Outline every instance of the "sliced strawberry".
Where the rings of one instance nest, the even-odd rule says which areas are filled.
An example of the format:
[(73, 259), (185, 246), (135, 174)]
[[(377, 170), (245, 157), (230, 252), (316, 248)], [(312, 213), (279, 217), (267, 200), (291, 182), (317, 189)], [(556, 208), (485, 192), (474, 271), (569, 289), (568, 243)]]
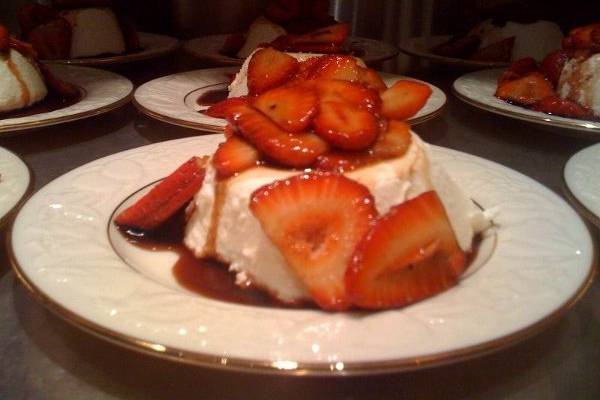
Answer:
[(377, 309), (403, 306), (436, 294), (454, 285), (466, 267), (466, 257), (458, 245), (442, 204), (435, 192), (430, 191), (394, 207), (386, 214), (378, 219), (372, 228), (358, 244), (349, 264), (345, 279), (347, 292), (352, 304), (362, 308)]
[(298, 68), (298, 61), (294, 58), (271, 47), (260, 49), (253, 54), (248, 66), (248, 88), (250, 95), (259, 94), (269, 89), (279, 86), (287, 81), (294, 75)]
[(265, 233), (280, 251), (288, 265), (305, 285), (315, 302), (323, 309), (332, 310), (346, 309), (348, 305), (344, 282), (345, 271), (356, 244), (363, 236), (368, 229), (370, 223), (377, 215), (374, 205), (374, 200), (368, 189), (362, 185), (341, 175), (321, 173), (299, 175), (264, 186), (256, 190), (251, 197), (250, 208), (260, 223)]
[(309, 88), (305, 88), (298, 86), (285, 86), (272, 89), (263, 93), (252, 100), (251, 104), (270, 118), (282, 129), (288, 132), (300, 132), (307, 129), (317, 111), (318, 98), (316, 92)]
[(532, 72), (520, 78), (503, 82), (498, 85), (495, 96), (503, 100), (522, 105), (531, 105), (547, 97), (554, 95), (554, 89), (551, 83), (546, 79), (544, 75), (538, 72)]
[(381, 94), (382, 102), (382, 114), (389, 119), (395, 119), (402, 120), (410, 118), (418, 112), (426, 103), (432, 92), (431, 88), (426, 84), (421, 82), (409, 80), (399, 80), (388, 89)]
[(321, 102), (332, 101), (345, 101), (359, 107), (370, 111), (374, 113), (379, 113), (381, 108), (381, 99), (378, 92), (359, 83), (352, 82), (334, 79), (318, 79), (311, 83), (316, 87)]
[(553, 96), (546, 97), (532, 105), (532, 109), (546, 113), (571, 118), (590, 119), (594, 118), (592, 111), (572, 101), (566, 99), (562, 99), (555, 95)]
[(570, 31), (568, 37), (563, 40), (563, 47), (566, 49), (589, 49), (595, 52), (600, 51), (600, 23), (594, 23), (584, 26), (578, 27)]
[(205, 114), (212, 117), (217, 118), (227, 119), (232, 117), (235, 111), (239, 105), (245, 105), (248, 101), (246, 96), (240, 96), (226, 99), (212, 105), (204, 111)]
[(375, 161), (369, 151), (353, 152), (334, 150), (324, 154), (318, 158), (314, 166), (315, 170), (322, 171), (341, 173), (345, 173), (370, 164)]
[(412, 141), (410, 130), (410, 126), (406, 123), (402, 121), (390, 120), (385, 131), (380, 134), (370, 151), (372, 157), (378, 160), (383, 160), (391, 158), (400, 157), (404, 155), (408, 149)]
[(332, 79), (337, 79), (351, 81), (359, 81), (363, 73), (363, 68), (357, 64), (357, 60), (353, 56), (339, 55), (325, 55), (319, 57), (317, 62), (313, 67), (309, 79), (317, 79), (321, 78)]
[(121, 226), (147, 231), (154, 229), (166, 221), (189, 202), (201, 187), (204, 179), (205, 173), (206, 158), (193, 157), (179, 167), (134, 204), (122, 212), (116, 217), (115, 222)]
[(229, 138), (233, 136), (237, 135), (237, 129), (231, 124), (227, 124), (224, 128), (224, 134), (225, 138)]
[(26, 39), (34, 48), (41, 59), (65, 59), (70, 57), (70, 53), (72, 38), (72, 28), (66, 19), (60, 17), (38, 26), (28, 32)]
[(512, 55), (513, 49), (515, 42), (515, 36), (512, 36), (491, 44), (483, 48), (477, 50), (469, 59), (482, 61), (505, 62), (510, 62)]
[(296, 133), (296, 134), (285, 132), (266, 116), (259, 111), (250, 106), (240, 106), (238, 111), (231, 121), (236, 127), (242, 136), (255, 146), (260, 152), (275, 161), (285, 166), (300, 168), (311, 166), (319, 156), (327, 151), (329, 147), (325, 141), (318, 136), (312, 133)]
[(340, 23), (337, 24), (317, 29), (302, 35), (293, 36), (290, 40), (290, 44), (320, 43), (342, 45), (347, 39), (349, 31), (349, 23)]
[(380, 93), (386, 90), (387, 86), (379, 74), (374, 70), (370, 68), (362, 68), (361, 71), (361, 75), (359, 79), (361, 83), (373, 89), (374, 89)]
[(9, 42), (10, 36), (8, 31), (6, 27), (2, 25), (0, 25), (0, 51), (4, 52), (8, 50), (9, 48)]
[(59, 17), (58, 12), (49, 6), (38, 4), (28, 4), (21, 7), (17, 12), (17, 19), (23, 35), (25, 36), (36, 27)]
[(250, 144), (243, 139), (237, 136), (233, 136), (228, 138), (225, 142), (221, 143), (213, 156), (212, 163), (216, 170), (218, 177), (224, 179), (257, 165), (260, 163), (260, 156), (258, 151)]
[(503, 82), (512, 80), (520, 78), (532, 72), (538, 71), (538, 66), (536, 60), (530, 57), (526, 57), (515, 61), (503, 72), (499, 78), (498, 83), (499, 84)]
[(561, 50), (557, 50), (550, 53), (545, 57), (540, 66), (540, 70), (552, 84), (555, 88), (557, 86), (560, 76), (565, 64), (568, 60), (568, 56), (565, 51)]
[(319, 106), (319, 112), (313, 122), (316, 133), (327, 141), (335, 146), (345, 150), (360, 150), (368, 148), (375, 140), (379, 131), (378, 121), (371, 112), (360, 108), (347, 102), (341, 101), (322, 101)]

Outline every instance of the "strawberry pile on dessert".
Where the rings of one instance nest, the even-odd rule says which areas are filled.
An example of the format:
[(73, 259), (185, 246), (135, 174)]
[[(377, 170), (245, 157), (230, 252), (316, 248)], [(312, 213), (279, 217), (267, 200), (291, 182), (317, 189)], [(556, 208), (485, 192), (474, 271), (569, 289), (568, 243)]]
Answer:
[(600, 119), (600, 24), (594, 24), (573, 29), (563, 41), (562, 49), (549, 53), (539, 65), (533, 58), (525, 58), (515, 61), (499, 78), (495, 96), (510, 103), (518, 105), (549, 114), (572, 118), (595, 120)]
[[(242, 285), (252, 281), (283, 302), (292, 303), (308, 299), (324, 310), (381, 309), (403, 306), (434, 295), (454, 285), (466, 267), (473, 235), (466, 211), (456, 205), (473, 203), (458, 195), (446, 178), (429, 165), (426, 148), (404, 120), (417, 112), (425, 103), (431, 92), (428, 84), (402, 79), (388, 89), (377, 73), (359, 65), (353, 57), (330, 55), (311, 58), (303, 62), (272, 48), (263, 48), (254, 53), (248, 67), (248, 96), (227, 99), (208, 109), (209, 115), (227, 119), (225, 138), (211, 158), (193, 158), (156, 186), (140, 200), (117, 216), (116, 223), (122, 227), (145, 230), (154, 229), (187, 204), (188, 221), (185, 242), (197, 257), (207, 257), (228, 263)], [(443, 197), (452, 198), (454, 209), (444, 206)]]

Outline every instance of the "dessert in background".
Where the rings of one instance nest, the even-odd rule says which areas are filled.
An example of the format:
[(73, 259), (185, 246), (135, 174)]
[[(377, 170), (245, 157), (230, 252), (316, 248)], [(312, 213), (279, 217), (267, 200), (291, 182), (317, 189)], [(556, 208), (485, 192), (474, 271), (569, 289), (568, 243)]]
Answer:
[(573, 29), (563, 41), (562, 49), (549, 53), (540, 64), (532, 58), (525, 58), (515, 61), (500, 77), (495, 95), (499, 98), (514, 104), (529, 108), (534, 110), (565, 117), (595, 120), (600, 119), (600, 24), (592, 24), (586, 26)]
[(69, 59), (109, 55), (118, 55), (140, 50), (139, 38), (134, 27), (126, 18), (116, 11), (113, 0), (54, 0), (51, 6), (36, 4), (26, 5), (19, 10), (18, 18), (21, 29), (21, 38), (32, 45), (41, 59)]
[(10, 36), (6, 28), (0, 24), (0, 118), (11, 116), (17, 116), (14, 112), (39, 104), (48, 98), (59, 99), (58, 104), (53, 104), (53, 109), (60, 108), (61, 104), (80, 97), (80, 92), (78, 88), (55, 77), (46, 66), (37, 61), (35, 52), (29, 44), (20, 41)]
[(559, 25), (549, 21), (538, 21), (530, 23), (521, 23), (510, 21), (498, 25), (490, 19), (484, 21), (477, 25), (466, 34), (453, 37), (449, 40), (436, 46), (431, 49), (432, 53), (440, 56), (480, 61), (499, 62), (508, 62), (525, 57), (531, 57), (537, 60), (542, 60), (547, 53), (559, 48), (563, 35)]
[(325, 310), (376, 309), (400, 307), (434, 295), (454, 285), (467, 267), (476, 234), (486, 227), (486, 216), (468, 199), (441, 166), (430, 160), (428, 147), (404, 121), (423, 107), (432, 91), (426, 83), (403, 79), (387, 88), (376, 72), (359, 65), (354, 57), (342, 55), (323, 55), (302, 61), (268, 46), (256, 51), (247, 64), (247, 95), (228, 99), (214, 105), (206, 113), (226, 119), (225, 140), (210, 157), (193, 157), (114, 219), (122, 230), (153, 235), (160, 231), (180, 209), (186, 209), (184, 243), (197, 258), (214, 260), (226, 264), (239, 286), (259, 288), (283, 304), (312, 303)]

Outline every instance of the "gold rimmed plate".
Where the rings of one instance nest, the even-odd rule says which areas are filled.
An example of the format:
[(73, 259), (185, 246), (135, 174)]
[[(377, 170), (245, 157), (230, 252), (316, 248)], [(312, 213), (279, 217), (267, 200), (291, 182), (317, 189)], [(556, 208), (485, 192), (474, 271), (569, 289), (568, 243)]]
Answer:
[(594, 247), (586, 226), (564, 200), (531, 179), (498, 164), (460, 152), (432, 146), (432, 154), (483, 208), (500, 206), (494, 233), (483, 240), (493, 240), (483, 265), (464, 276), (457, 286), (432, 298), (401, 309), (376, 312), (325, 312), (313, 309), (267, 308), (220, 301), (190, 292), (172, 281), (170, 255), (144, 250), (132, 264), (128, 245), (115, 236), (111, 219), (117, 210), (154, 182), (164, 177), (192, 155), (211, 154), (223, 139), (222, 135), (206, 135), (158, 143), (105, 157), (78, 168), (48, 184), (27, 201), (16, 216), (9, 239), (9, 252), (15, 271), (33, 295), (53, 311), (82, 329), (122, 346), (159, 357), (208, 367), (288, 375), (357, 375), (409, 370), (454, 362), (488, 353), (529, 337), (560, 317), (584, 294), (595, 272)]
[(568, 159), (564, 167), (563, 172), (564, 187), (568, 198), (581, 213), (597, 227), (600, 228), (600, 181), (598, 178), (598, 169), (600, 165), (600, 143), (581, 150)]
[(65, 59), (43, 60), (46, 63), (62, 64), (86, 66), (97, 66), (121, 64), (151, 59), (165, 56), (171, 53), (177, 49), (179, 45), (179, 40), (169, 36), (144, 32), (138, 32), (141, 50), (121, 55), (111, 55), (96, 57), (89, 57), (73, 59)]
[[(236, 67), (220, 67), (192, 71), (161, 77), (146, 83), (137, 88), (134, 94), (134, 103), (139, 110), (152, 117), (173, 124), (211, 132), (222, 132), (226, 124), (225, 120), (211, 117), (202, 113), (209, 105), (199, 105), (199, 100), (209, 92), (226, 91), (231, 78), (240, 69)], [(422, 109), (407, 121), (413, 125), (424, 122), (440, 115), (446, 102), (446, 96), (442, 90), (424, 81), (432, 90), (432, 94)], [(389, 86), (399, 79), (413, 79), (406, 77), (384, 73), (380, 73), (385, 82)]]
[(593, 138), (600, 138), (600, 121), (569, 118), (539, 112), (506, 102), (494, 96), (496, 91), (498, 79), (504, 69), (491, 69), (468, 73), (456, 79), (453, 85), (453, 91), (459, 99), (477, 108), (497, 114), (550, 128), (553, 132), (575, 136)]
[[(224, 53), (223, 48), (229, 34), (221, 34), (200, 37), (186, 41), (182, 47), (185, 52), (197, 58), (210, 61), (221, 66), (231, 66), (242, 65), (245, 59), (236, 57)], [(354, 37), (349, 37), (347, 41), (347, 46), (349, 50), (355, 52), (356, 56), (360, 58), (368, 65), (376, 64), (395, 57), (400, 51), (394, 46), (384, 42), (368, 38)]]
[(0, 229), (8, 222), (14, 211), (22, 201), (32, 185), (32, 179), (30, 171), (27, 165), (15, 154), (4, 148), (0, 147)]
[(65, 107), (18, 117), (0, 118), (0, 137), (4, 134), (13, 134), (18, 131), (54, 125), (90, 117), (104, 113), (119, 107), (129, 102), (131, 93), (133, 89), (133, 85), (127, 78), (112, 72), (85, 67), (62, 65), (50, 65), (49, 67), (56, 76), (81, 88), (82, 96), (78, 101)]
[(473, 68), (496, 68), (509, 66), (508, 62), (487, 61), (473, 60), (458, 58), (441, 56), (432, 52), (432, 48), (450, 39), (452, 36), (444, 35), (428, 36), (408, 38), (401, 42), (398, 46), (400, 51), (406, 54), (422, 59), (441, 64), (458, 67)]

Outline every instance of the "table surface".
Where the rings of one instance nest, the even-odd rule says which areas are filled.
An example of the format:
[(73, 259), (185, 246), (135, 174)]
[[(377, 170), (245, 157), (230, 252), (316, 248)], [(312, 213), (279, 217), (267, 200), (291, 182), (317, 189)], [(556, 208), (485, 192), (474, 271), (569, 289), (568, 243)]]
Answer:
[[(474, 359), (446, 366), (411, 372), (367, 377), (334, 378), (279, 377), (216, 370), (179, 364), (140, 354), (114, 345), (81, 331), (48, 311), (31, 296), (17, 280), (10, 266), (7, 249), (3, 245), (0, 249), (0, 399), (57, 399), (220, 398), (274, 398), (299, 399), (314, 398), (367, 399), (404, 397), (422, 399), (600, 399), (600, 284), (597, 279), (582, 300), (559, 321), (535, 336), (504, 350)], [(447, 92), (448, 103), (442, 116), (417, 126), (415, 130), (428, 142), (473, 154), (502, 164), (527, 175), (563, 196), (562, 169), (568, 157), (594, 142), (590, 140), (561, 135), (523, 122), (481, 111), (465, 104), (452, 95), (450, 88), (453, 80), (465, 72), (432, 66), (420, 69), (413, 76), (429, 81)], [(107, 114), (76, 122), (0, 137), (0, 145), (16, 153), (29, 165), (34, 175), (33, 193), (60, 175), (97, 158), (151, 143), (196, 135), (202, 132), (166, 124), (142, 115), (130, 104)], [(119, 67), (116, 71), (128, 77), (137, 85), (162, 75), (208, 66), (181, 55)], [(9, 233), (8, 225), (0, 228), (0, 238), (4, 243)], [(590, 228), (597, 244), (598, 229)]]

